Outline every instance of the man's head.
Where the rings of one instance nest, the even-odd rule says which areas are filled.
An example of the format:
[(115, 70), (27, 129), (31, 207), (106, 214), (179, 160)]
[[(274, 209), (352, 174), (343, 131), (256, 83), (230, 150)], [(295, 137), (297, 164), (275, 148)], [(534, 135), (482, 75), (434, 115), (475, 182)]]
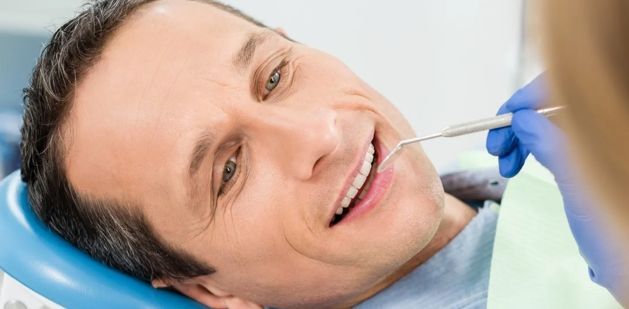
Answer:
[[(34, 72), (31, 88), (27, 89), (22, 148), (23, 172), (33, 207), (43, 221), (75, 245), (108, 264), (157, 285), (170, 285), (205, 304), (217, 306), (234, 297), (283, 308), (304, 305), (331, 306), (344, 303), (373, 287), (422, 250), (432, 238), (441, 220), (443, 195), (437, 175), (420, 148), (405, 152), (393, 168), (375, 177), (373, 168), (364, 187), (355, 181), (360, 170), (369, 171), (369, 163), (363, 163), (370, 144), (375, 144), (377, 160), (401, 138), (413, 135), (409, 125), (396, 109), (335, 58), (293, 41), (222, 5), (195, 1), (112, 1), (95, 3), (54, 35)], [(347, 194), (356, 195), (340, 220), (334, 216)], [(357, 194), (351, 187), (353, 182), (359, 189)]]

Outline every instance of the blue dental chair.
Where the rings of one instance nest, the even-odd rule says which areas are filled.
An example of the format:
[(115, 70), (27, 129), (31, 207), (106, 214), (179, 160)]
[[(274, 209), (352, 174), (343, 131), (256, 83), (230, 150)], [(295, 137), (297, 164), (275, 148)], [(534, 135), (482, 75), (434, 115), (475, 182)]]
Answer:
[[(37, 217), (30, 207), (27, 197), (26, 186), (21, 180), (19, 170), (7, 176), (0, 184), (0, 269), (26, 287), (54, 303), (67, 308), (203, 308), (203, 306), (185, 297), (170, 291), (153, 289), (150, 285), (108, 267), (94, 260), (48, 229)], [(7, 303), (0, 306), (7, 308)], [(27, 308), (18, 306), (13, 308)]]

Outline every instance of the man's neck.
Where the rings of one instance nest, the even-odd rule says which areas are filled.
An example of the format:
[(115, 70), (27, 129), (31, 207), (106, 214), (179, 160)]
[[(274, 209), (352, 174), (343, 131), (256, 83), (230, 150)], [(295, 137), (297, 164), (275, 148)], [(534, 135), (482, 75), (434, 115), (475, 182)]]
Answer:
[(358, 297), (351, 303), (355, 305), (375, 295), (393, 284), (429, 259), (444, 247), (472, 220), (476, 213), (472, 208), (450, 195), (446, 193), (443, 219), (433, 238), (425, 248), (403, 265), (395, 272)]

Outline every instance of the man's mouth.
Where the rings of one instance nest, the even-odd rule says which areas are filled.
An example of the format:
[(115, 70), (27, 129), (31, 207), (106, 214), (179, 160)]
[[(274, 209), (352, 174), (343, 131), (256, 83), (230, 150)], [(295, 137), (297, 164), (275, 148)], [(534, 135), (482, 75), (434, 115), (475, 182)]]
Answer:
[(376, 162), (375, 157), (375, 148), (372, 141), (368, 146), (367, 152), (365, 154), (362, 163), (344, 196), (339, 207), (338, 207), (332, 220), (330, 226), (334, 225), (341, 221), (351, 210), (357, 203), (363, 199), (366, 194), (373, 179), (376, 168), (374, 168), (373, 163)]
[(360, 162), (356, 162), (356, 166), (354, 171), (346, 182), (346, 186), (338, 203), (332, 211), (329, 227), (331, 227), (351, 221), (372, 209), (384, 198), (392, 182), (394, 170), (389, 168), (379, 173), (376, 172), (377, 166), (382, 159), (380, 154), (386, 154), (387, 151), (374, 135), (370, 142)]

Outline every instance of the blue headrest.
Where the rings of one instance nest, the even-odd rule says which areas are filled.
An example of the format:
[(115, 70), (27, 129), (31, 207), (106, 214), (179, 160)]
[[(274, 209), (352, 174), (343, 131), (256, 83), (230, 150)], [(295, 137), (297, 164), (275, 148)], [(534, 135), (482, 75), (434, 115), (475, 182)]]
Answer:
[(20, 178), (20, 172), (16, 171), (5, 178), (0, 184), (0, 266), (6, 273), (41, 295), (64, 307), (81, 308), (204, 308), (201, 305), (183, 296), (169, 291), (154, 289), (148, 284), (99, 263), (48, 229), (35, 215), (28, 202), (26, 187)]

